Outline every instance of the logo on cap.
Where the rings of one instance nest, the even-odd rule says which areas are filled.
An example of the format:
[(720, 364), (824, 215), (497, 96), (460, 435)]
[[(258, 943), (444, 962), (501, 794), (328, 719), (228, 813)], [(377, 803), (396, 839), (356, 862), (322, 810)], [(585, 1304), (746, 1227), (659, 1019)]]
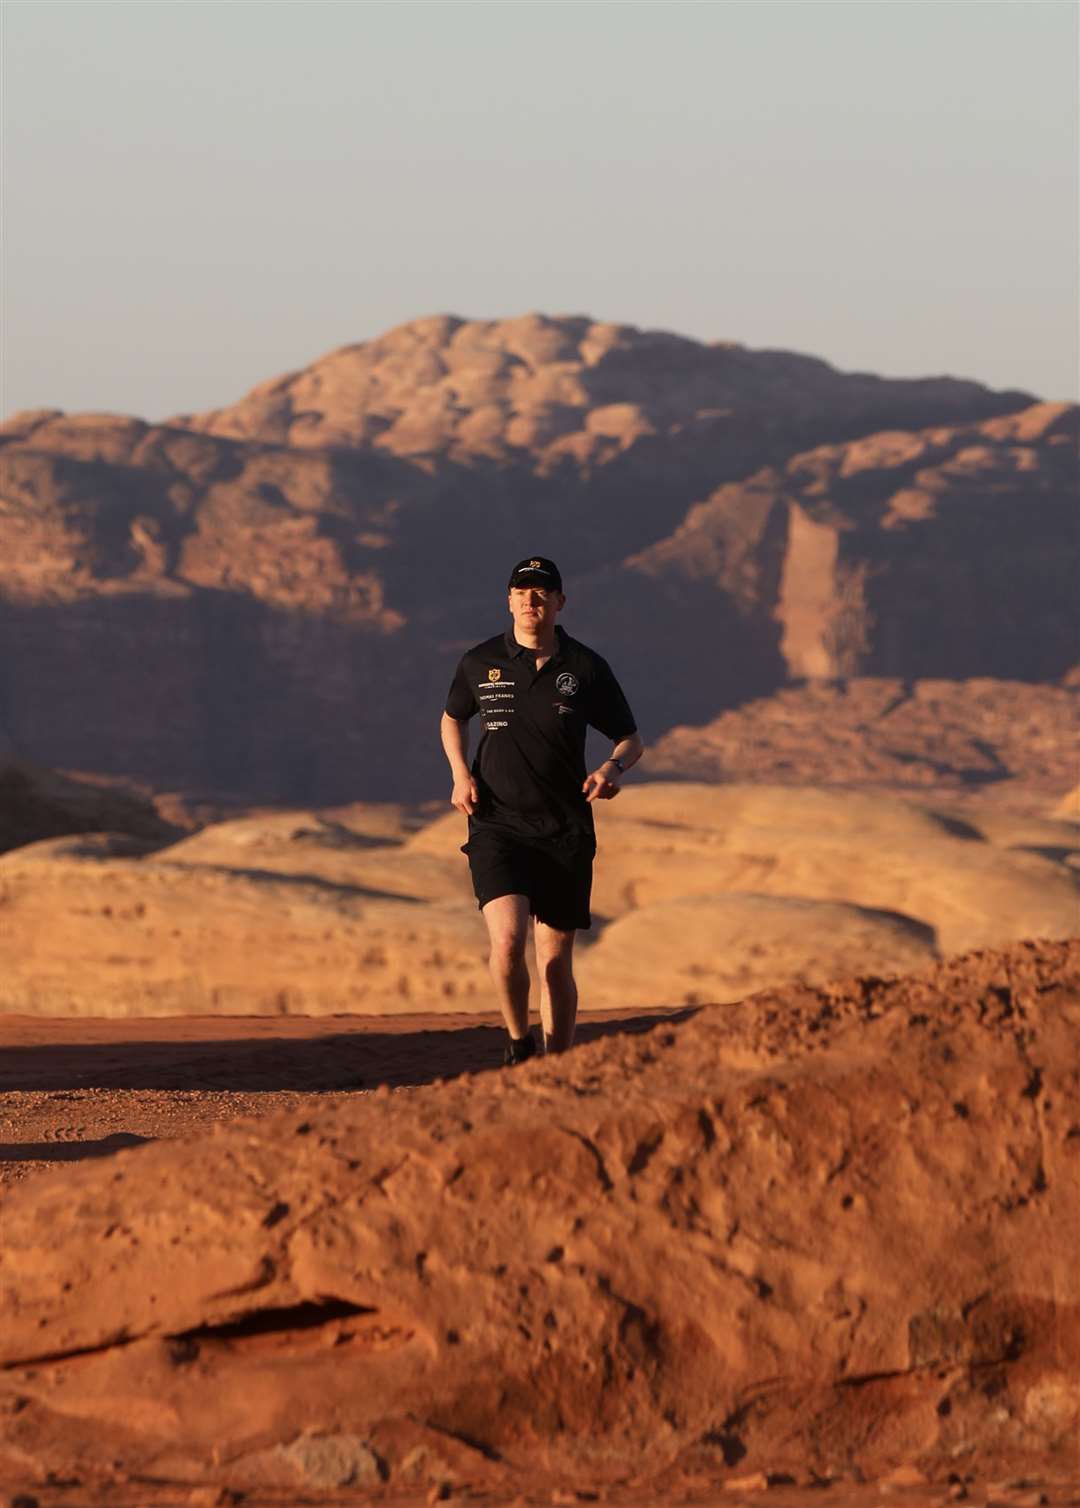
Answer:
[(540, 569), (542, 566), (542, 561), (534, 559), (528, 562), (528, 568), (533, 569)]
[(488, 678), (489, 682), (498, 682), (501, 678), (501, 670), (497, 668), (493, 668), (488, 670)]

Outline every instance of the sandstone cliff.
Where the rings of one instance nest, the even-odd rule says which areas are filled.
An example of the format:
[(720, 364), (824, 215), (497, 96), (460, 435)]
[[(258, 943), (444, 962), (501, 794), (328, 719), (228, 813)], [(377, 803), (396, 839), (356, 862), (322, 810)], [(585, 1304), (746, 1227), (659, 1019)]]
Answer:
[(232, 408), (152, 426), (129, 418), (45, 412), (18, 416), (0, 432), (0, 720), (23, 753), (48, 764), (144, 778), (156, 786), (298, 802), (430, 796), (443, 778), (432, 729), (457, 653), (501, 623), (506, 568), (535, 548), (563, 562), (569, 585), (568, 630), (598, 643), (624, 678), (648, 736), (774, 690), (792, 677), (846, 675), (1057, 678), (1070, 655), (1066, 521), (1075, 412), (949, 380), (887, 381), (781, 352), (754, 352), (574, 318), (497, 321), (421, 320), (265, 385)]
[[(751, 701), (701, 726), (676, 726), (651, 747), (644, 771), (649, 777), (715, 781), (811, 782), (818, 785), (869, 786), (967, 804), (1012, 806), (1047, 812), (1075, 778), (1080, 737), (1080, 688), (1073, 684), (1045, 685), (999, 679), (902, 681), (897, 679), (868, 677), (848, 680), (812, 682), (780, 690), (772, 697)], [(1075, 802), (1058, 815), (1075, 815)]]

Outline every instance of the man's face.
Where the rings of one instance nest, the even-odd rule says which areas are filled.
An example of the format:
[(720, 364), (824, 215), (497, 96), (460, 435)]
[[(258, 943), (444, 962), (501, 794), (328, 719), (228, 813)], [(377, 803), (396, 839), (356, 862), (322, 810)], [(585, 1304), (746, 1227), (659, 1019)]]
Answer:
[(530, 585), (523, 587), (514, 587), (509, 592), (509, 606), (515, 627), (534, 634), (553, 624), (566, 599), (563, 593)]

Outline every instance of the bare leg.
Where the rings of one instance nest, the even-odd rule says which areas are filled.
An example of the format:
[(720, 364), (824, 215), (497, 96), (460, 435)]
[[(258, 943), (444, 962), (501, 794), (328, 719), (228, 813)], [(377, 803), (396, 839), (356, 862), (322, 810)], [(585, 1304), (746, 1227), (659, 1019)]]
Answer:
[(517, 1041), (526, 1036), (528, 1029), (529, 978), (525, 957), (525, 950), (530, 912), (528, 897), (521, 895), (504, 895), (489, 901), (482, 909), (490, 940), (489, 968), (503, 1019), (510, 1037)]
[(537, 919), (535, 923), (535, 947), (541, 994), (540, 1011), (547, 1052), (563, 1052), (572, 1045), (575, 1029), (578, 995), (573, 973), (573, 959), (574, 931), (560, 931)]

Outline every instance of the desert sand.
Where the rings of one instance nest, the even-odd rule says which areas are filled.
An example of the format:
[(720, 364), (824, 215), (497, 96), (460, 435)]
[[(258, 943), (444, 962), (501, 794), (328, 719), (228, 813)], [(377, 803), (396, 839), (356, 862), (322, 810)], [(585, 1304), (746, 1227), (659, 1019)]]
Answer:
[[(291, 1015), (487, 1012), (494, 1008), (486, 966), (486, 937), (460, 849), (466, 835), (462, 816), (371, 804), (324, 811), (265, 812), (217, 823), (164, 844), (135, 834), (78, 834), (33, 842), (0, 855), (0, 1011), (58, 1016)], [(1073, 821), (1001, 815), (961, 818), (895, 798), (834, 789), (657, 783), (628, 787), (597, 811), (600, 850), (593, 897), (594, 927), (578, 944), (578, 968), (584, 1010), (735, 1001), (755, 990), (793, 981), (817, 983), (852, 972), (910, 973), (957, 952), (1029, 937), (1065, 937), (1080, 931), (1080, 828)]]
[[(1075, 1503), (1080, 1471), (1080, 1067), (1080, 943), (1022, 944), (945, 963), (920, 978), (798, 987), (608, 1035), (512, 1072), (479, 1073), (482, 1026), (446, 1019), (373, 1034), (372, 1023), (263, 1022), (244, 1040), (218, 1021), (200, 1043), (171, 1023), (87, 1023), (20, 1022), (5, 1065), (4, 1093), (66, 1095), (63, 1112), (100, 1143), (119, 1134), (176, 1136), (183, 1116), (154, 1130), (138, 1096), (173, 1091), (297, 1096), (268, 1114), (114, 1152), (27, 1178), (4, 1193), (1, 1475), (50, 1505), (251, 1502), (255, 1504), (397, 1500), (692, 1502), (843, 1503)], [(375, 1071), (385, 1087), (349, 1091), (339, 1075)], [(314, 1097), (312, 1079), (334, 1063), (339, 1077)], [(421, 1080), (470, 1065), (450, 1083)]]

